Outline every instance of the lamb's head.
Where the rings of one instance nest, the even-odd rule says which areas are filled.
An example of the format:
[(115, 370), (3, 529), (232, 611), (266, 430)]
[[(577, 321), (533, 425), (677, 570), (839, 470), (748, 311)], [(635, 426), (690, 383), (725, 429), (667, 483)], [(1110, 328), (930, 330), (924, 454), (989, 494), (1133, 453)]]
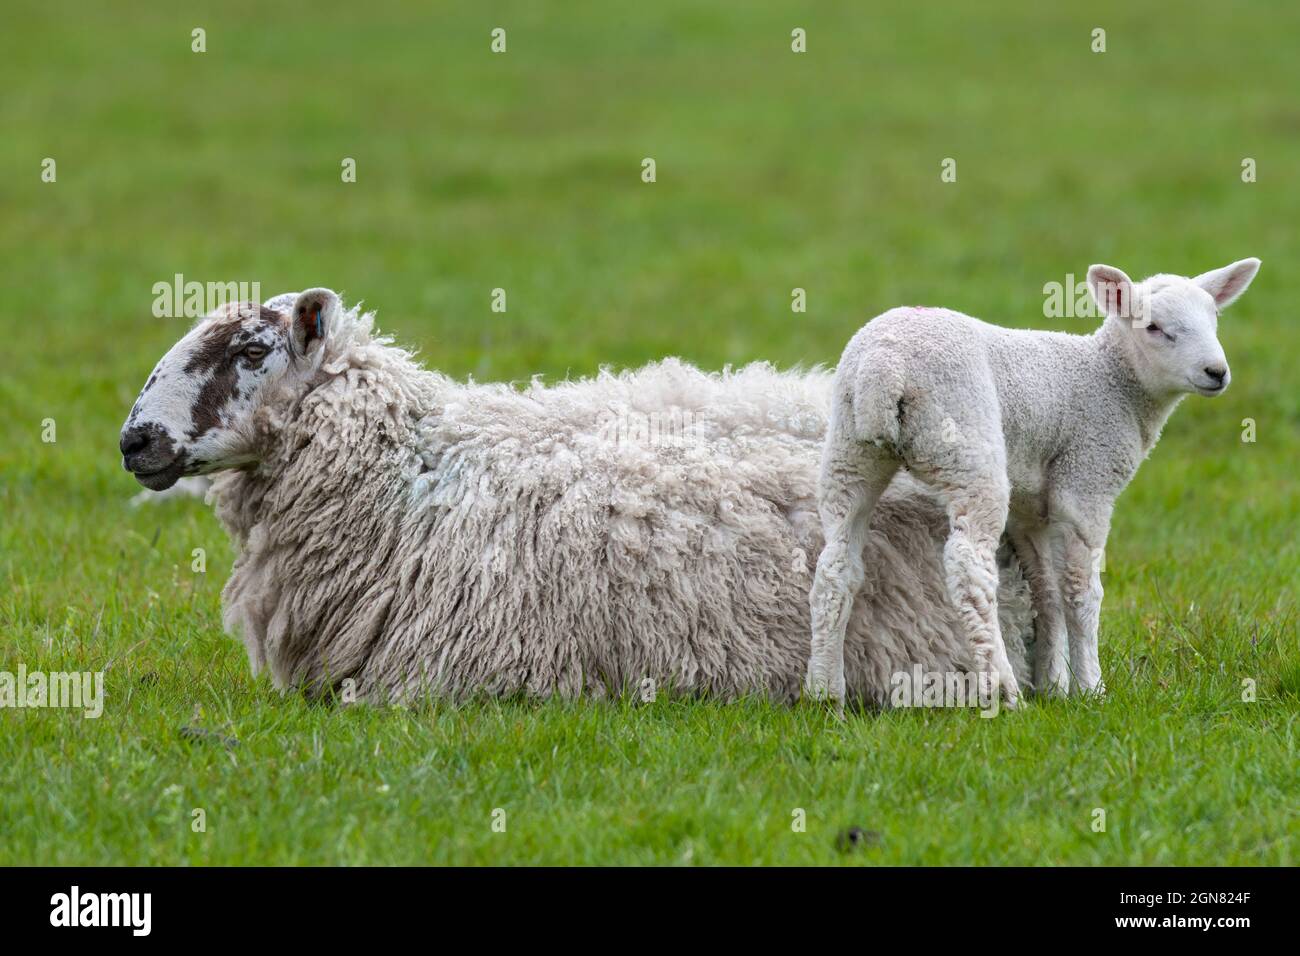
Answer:
[(324, 344), (340, 313), (340, 301), (333, 291), (318, 288), (292, 296), (278, 296), (266, 305), (233, 302), (203, 318), (163, 356), (146, 383), (121, 430), (120, 445), (124, 466), (147, 488), (164, 491), (181, 477), (254, 464), (258, 457), (255, 414), (270, 398), (297, 382), (308, 382), (320, 365)]
[(1144, 388), (1153, 395), (1164, 396), (1195, 392), (1207, 396), (1221, 395), (1230, 382), (1229, 366), (1217, 336), (1218, 314), (1245, 291), (1257, 273), (1261, 260), (1248, 258), (1192, 278), (1161, 274), (1134, 284), (1123, 271), (1107, 265), (1093, 265), (1088, 272), (1088, 286), (1099, 307), (1120, 332), (1116, 337), (1124, 342), (1133, 368)]

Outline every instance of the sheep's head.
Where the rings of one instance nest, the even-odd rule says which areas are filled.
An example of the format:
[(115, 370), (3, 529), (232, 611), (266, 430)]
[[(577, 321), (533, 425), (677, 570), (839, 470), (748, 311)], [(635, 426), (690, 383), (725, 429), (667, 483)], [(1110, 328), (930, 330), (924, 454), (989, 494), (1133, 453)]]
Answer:
[(133, 406), (119, 437), (123, 464), (147, 488), (164, 491), (182, 477), (249, 465), (258, 460), (254, 414), (270, 395), (294, 378), (307, 381), (319, 367), (325, 339), (341, 311), (338, 297), (328, 289), (314, 289), (297, 295), (278, 296), (265, 306), (254, 303), (231, 303), (200, 320), (158, 363)]
[(1244, 292), (1256, 275), (1261, 260), (1248, 258), (1192, 278), (1160, 274), (1134, 284), (1123, 271), (1107, 265), (1093, 265), (1088, 271), (1088, 287), (1108, 321), (1122, 325), (1121, 340), (1125, 342), (1135, 371), (1146, 390), (1155, 395), (1194, 393), (1212, 397), (1224, 393), (1231, 379), (1224, 351), (1217, 338), (1218, 314)]

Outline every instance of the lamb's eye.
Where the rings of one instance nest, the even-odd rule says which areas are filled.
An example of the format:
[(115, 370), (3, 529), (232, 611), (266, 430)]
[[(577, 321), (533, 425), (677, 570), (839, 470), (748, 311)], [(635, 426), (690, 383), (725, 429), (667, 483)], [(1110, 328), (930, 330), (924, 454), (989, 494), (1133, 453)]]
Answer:
[(1158, 338), (1162, 338), (1171, 342), (1175, 339), (1158, 325), (1151, 323), (1146, 328), (1149, 335)]
[(266, 347), (256, 343), (252, 343), (243, 350), (245, 356), (251, 360), (256, 361), (264, 357), (268, 351)]

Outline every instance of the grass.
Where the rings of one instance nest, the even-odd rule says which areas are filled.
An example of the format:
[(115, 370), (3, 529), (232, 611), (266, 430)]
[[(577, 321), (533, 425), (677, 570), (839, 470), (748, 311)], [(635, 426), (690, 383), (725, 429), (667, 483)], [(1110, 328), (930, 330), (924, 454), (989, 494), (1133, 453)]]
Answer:
[[(1297, 637), (1300, 393), (1296, 380), (1300, 135), (1293, 3), (1181, 4), (1176, 17), (1109, 0), (1077, 12), (1027, 0), (978, 5), (701, 3), (430, 6), (417, 3), (211, 4), (192, 11), (12, 0), (0, 38), (0, 253), (7, 279), (0, 317), (0, 670), (106, 670), (107, 709), (97, 721), (64, 710), (0, 710), (0, 864), (474, 863), (999, 863), (1294, 864), (1300, 860), (1300, 660)], [(1249, 254), (1265, 260), (1260, 279), (1220, 325), (1235, 384), (1221, 400), (1188, 400), (1119, 504), (1106, 560), (1101, 659), (1111, 693), (1104, 701), (1043, 701), (992, 721), (954, 710), (852, 716), (841, 725), (816, 708), (662, 700), (653, 704), (492, 702), (408, 710), (339, 709), (281, 696), (250, 676), (241, 646), (220, 631), (219, 592), (233, 552), (209, 511), (192, 501), (129, 509), (136, 487), (117, 462), (117, 429), (149, 370), (184, 324), (151, 316), (152, 286), (179, 273), (199, 281), (259, 281), (266, 294), (324, 284), (367, 301), (385, 326), (446, 372), (488, 378), (577, 375), (675, 353), (709, 368), (757, 359), (830, 364), (863, 320), (896, 303), (945, 304), (1003, 324), (1088, 330), (1086, 321), (1043, 319), (1043, 285), (1107, 260), (1134, 274), (1202, 271)], [(836, 835), (855, 825), (879, 837), (840, 853)], [(238, 745), (180, 735), (190, 725), (238, 738)], [(508, 53), (488, 53), (494, 26), (508, 28)], [(808, 313), (790, 312), (791, 288), (807, 289)], [(807, 29), (808, 53), (789, 52), (793, 27)], [(495, 287), (509, 291), (506, 315), (488, 310)], [(357, 159), (357, 183), (340, 182), (341, 158)], [(958, 160), (958, 182), (939, 182), (943, 158)], [(207, 53), (190, 52), (191, 29), (207, 29)], [(1089, 52), (1095, 26), (1107, 29), (1107, 53)], [(57, 160), (57, 183), (40, 182), (42, 158)], [(657, 183), (639, 181), (645, 156), (657, 160)], [(1243, 157), (1257, 161), (1258, 182), (1241, 182)], [(191, 571), (193, 548), (206, 550), (206, 573)]]

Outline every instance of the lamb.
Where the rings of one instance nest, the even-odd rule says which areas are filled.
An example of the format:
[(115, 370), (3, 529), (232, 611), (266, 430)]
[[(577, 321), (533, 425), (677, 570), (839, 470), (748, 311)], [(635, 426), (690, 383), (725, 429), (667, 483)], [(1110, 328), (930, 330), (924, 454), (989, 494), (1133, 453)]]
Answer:
[[(320, 288), (268, 302), (229, 305), (202, 320), (159, 361), (121, 431), (122, 462), (143, 486), (159, 491), (187, 475), (214, 474), (210, 500), (240, 550), (222, 594), (225, 625), (243, 637), (254, 671), (268, 670), (276, 687), (381, 702), (464, 698), (472, 694), (602, 697), (630, 691), (796, 700), (809, 652), (811, 564), (823, 545), (816, 506), (817, 469), (830, 399), (829, 373), (780, 372), (763, 363), (709, 375), (675, 359), (553, 386), (461, 383), (429, 370), (372, 329), (374, 318)], [(974, 674), (974, 662), (945, 591), (941, 550), (946, 521), (940, 499), (919, 483), (900, 479), (880, 500), (862, 560), (869, 581), (847, 625), (847, 682), (854, 701), (889, 705), (900, 674)], [(1013, 667), (1028, 681), (1032, 624), (1027, 583), (1009, 546), (997, 572), (1000, 621)]]
[(1193, 278), (1158, 274), (1136, 285), (1117, 267), (1093, 265), (1086, 283), (1105, 320), (1090, 336), (1005, 329), (944, 309), (896, 308), (873, 319), (850, 340), (835, 374), (830, 419), (817, 492), (825, 544), (818, 560), (810, 599), (813, 634), (805, 688), (814, 696), (844, 699), (844, 637), (864, 575), (863, 544), (874, 512), (900, 468), (930, 485), (945, 500), (949, 526), (943, 557), (947, 587), (979, 669), (995, 678), (1008, 705), (1015, 706), (1021, 691), (999, 623), (997, 547), (1005, 532), (1025, 568), (1035, 609), (1034, 688), (1044, 694), (1105, 692), (1097, 653), (1101, 588), (1098, 560), (1106, 543), (1114, 503), (1156, 443), (1166, 421), (1185, 394), (1222, 395), (1231, 377), (1217, 334), (1218, 313), (1243, 293), (1259, 269), (1259, 259), (1249, 258)]

